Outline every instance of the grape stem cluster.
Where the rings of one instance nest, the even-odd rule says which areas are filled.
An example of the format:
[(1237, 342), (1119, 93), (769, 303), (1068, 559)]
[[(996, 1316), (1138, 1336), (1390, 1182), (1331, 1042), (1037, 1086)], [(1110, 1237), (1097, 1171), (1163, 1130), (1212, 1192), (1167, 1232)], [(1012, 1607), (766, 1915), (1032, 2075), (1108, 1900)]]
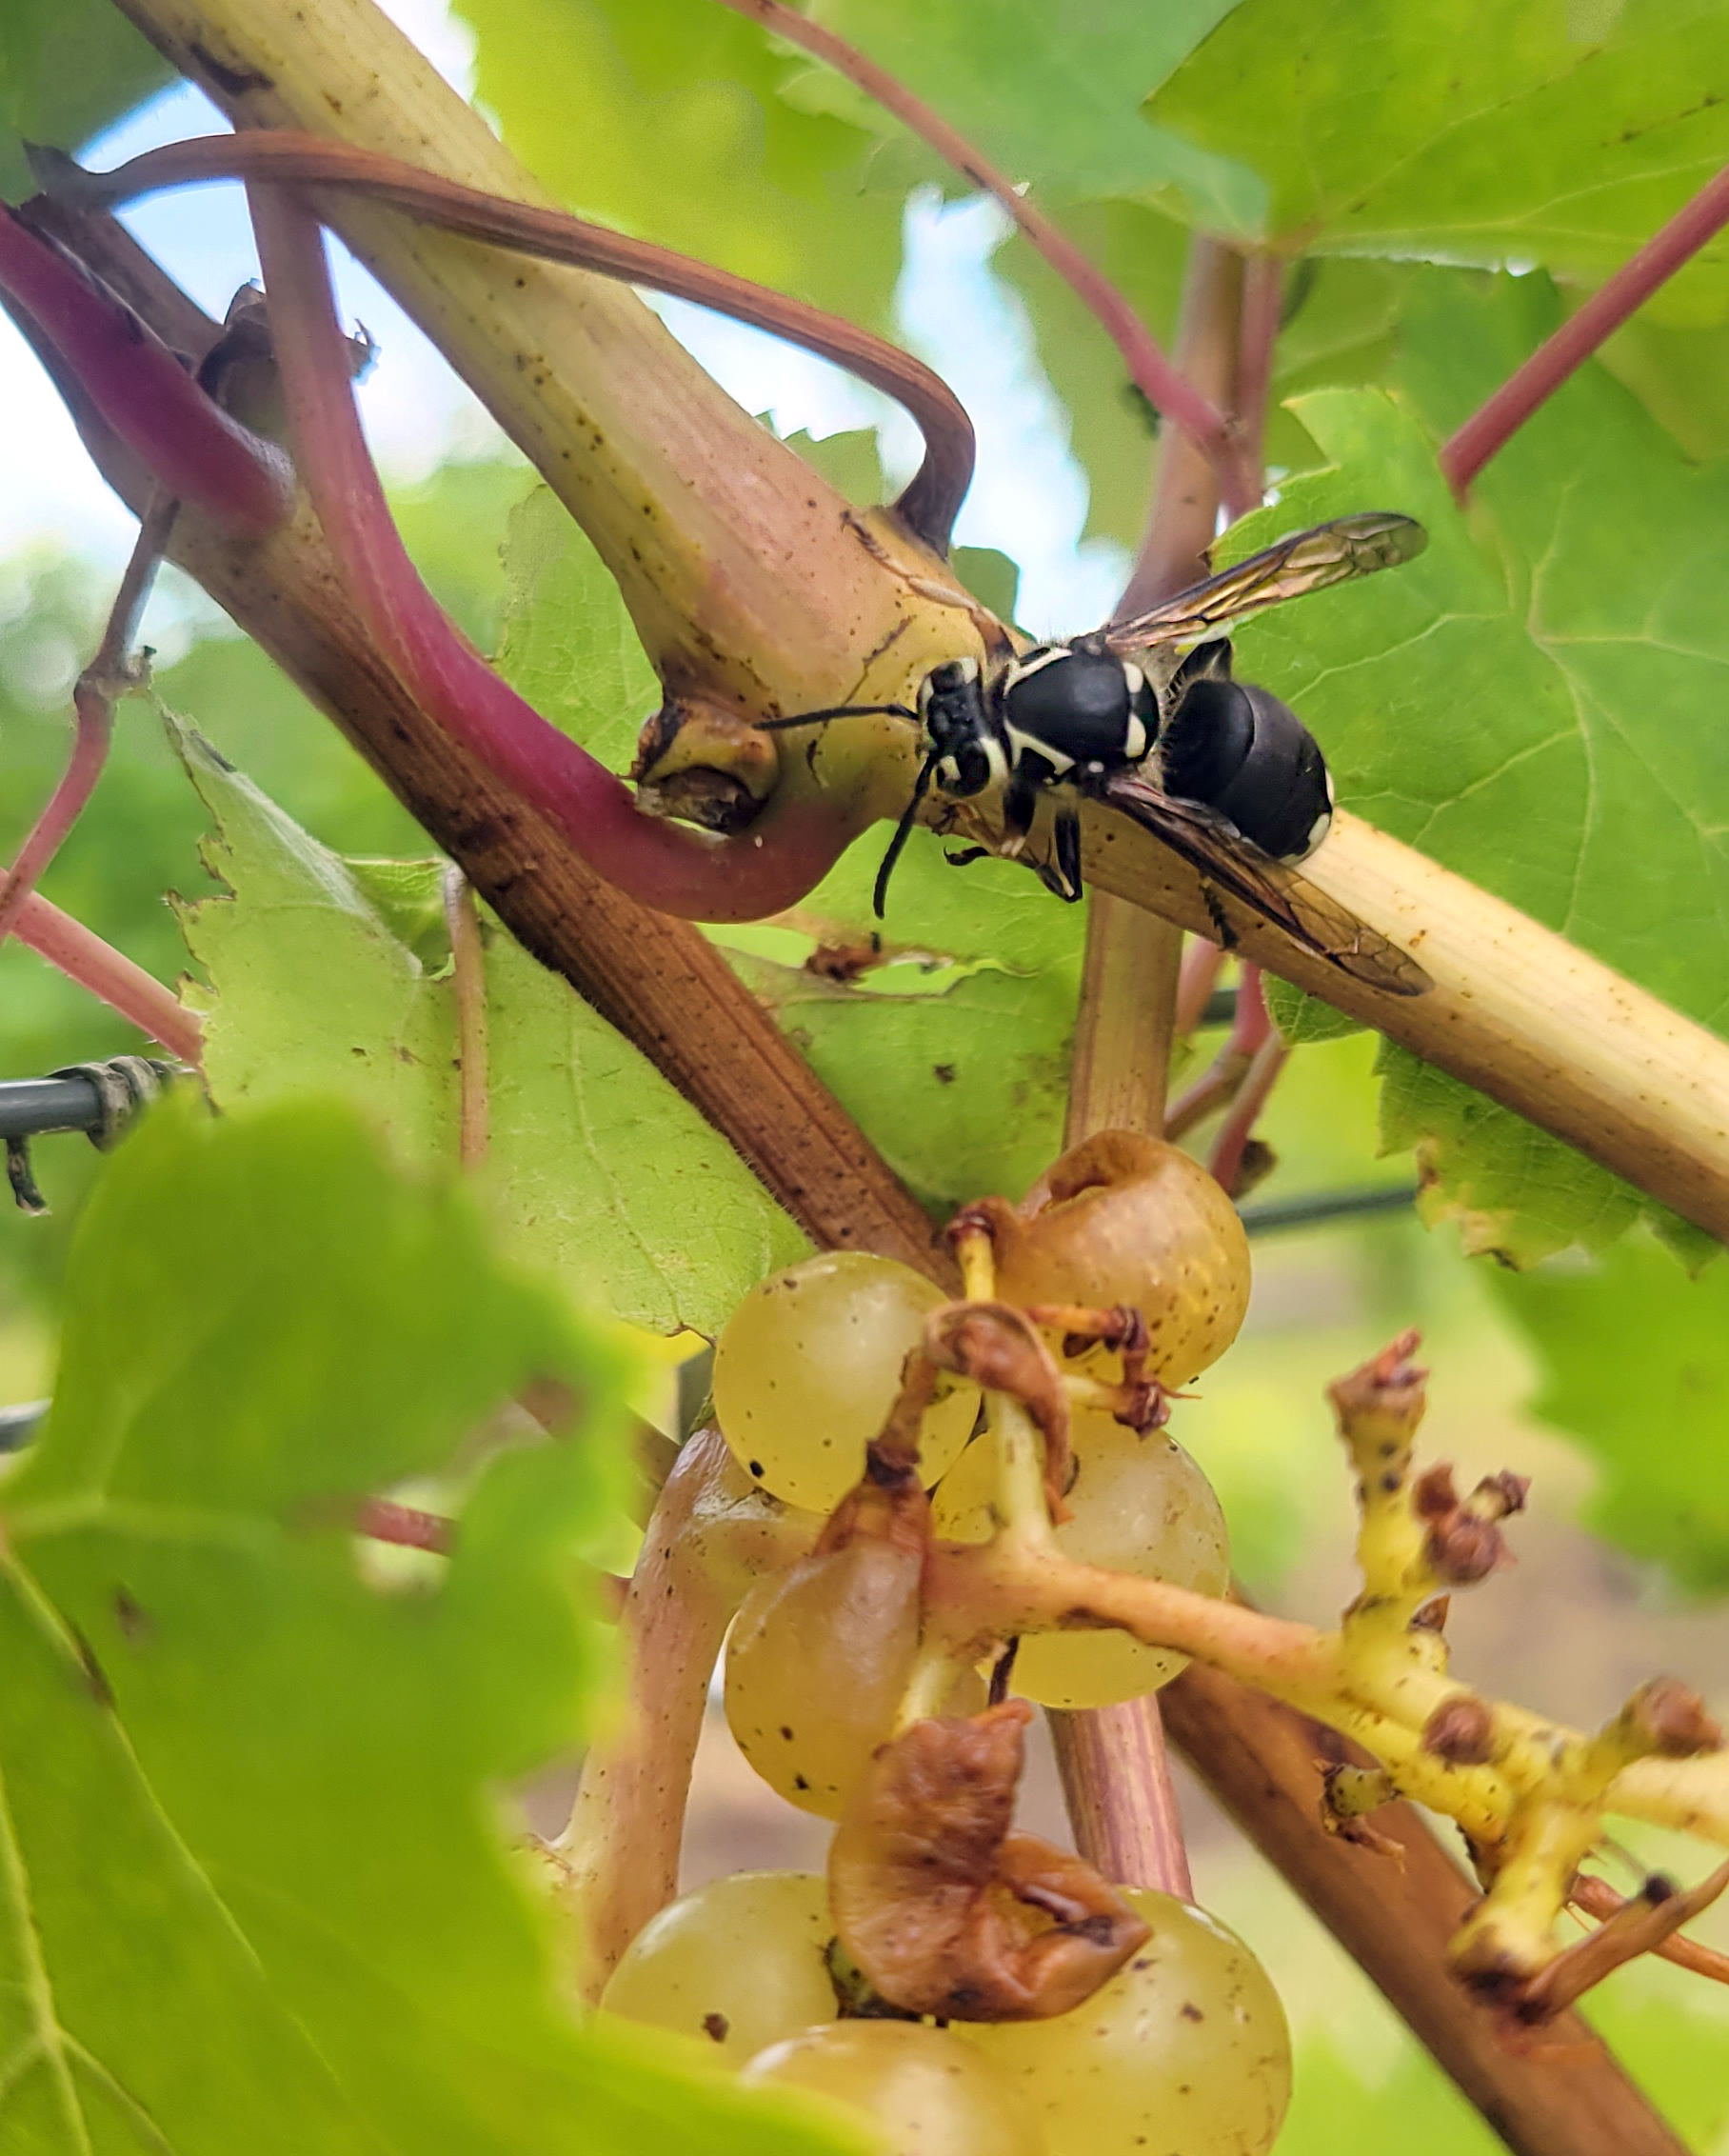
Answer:
[[(1517, 1706), (1486, 1699), (1452, 1675), (1443, 1627), (1449, 1594), (1487, 1577), (1506, 1554), (1500, 1524), (1523, 1506), (1526, 1486), (1515, 1475), (1491, 1476), (1461, 1499), (1445, 1466), (1418, 1472), (1412, 1447), (1424, 1410), (1426, 1375), (1412, 1363), (1419, 1337), (1408, 1332), (1330, 1391), (1359, 1482), (1361, 1591), (1330, 1632), (1162, 1582), (1102, 1569), (1066, 1558), (1052, 1538), (1046, 1391), (1017, 1385), (1020, 1358), (976, 1352), (965, 1367), (984, 1387), (998, 1451), (997, 1533), (985, 1545), (930, 1545), (924, 1578), (925, 1640), (959, 1662), (979, 1665), (1026, 1631), (1111, 1627), (1209, 1664), (1324, 1723), (1363, 1748), (1373, 1766), (1336, 1769), (1329, 1782), (1329, 1826), (1361, 1837), (1364, 1814), (1402, 1795), (1454, 1820), (1463, 1830), (1485, 1892), (1452, 1942), (1456, 1974), (1526, 2020), (1547, 2019), (1620, 1961), (1655, 1947), (1729, 1883), (1729, 1867), (1688, 1895), (1659, 1881), (1582, 1941), (1563, 1948), (1556, 1926), (1569, 1903), (1584, 1904), (1579, 1877), (1613, 1812), (1729, 1842), (1729, 1752), (1695, 1693), (1672, 1679), (1647, 1683), (1600, 1732), (1583, 1736)], [(957, 1344), (998, 1325), (987, 1237), (965, 1222), (958, 1241), (974, 1322), (970, 1333), (949, 1307), (929, 1325), (950, 1367)], [(872, 1473), (892, 1473), (900, 1464), (894, 1439), (872, 1448)], [(924, 1384), (914, 1357), (909, 1391)]]

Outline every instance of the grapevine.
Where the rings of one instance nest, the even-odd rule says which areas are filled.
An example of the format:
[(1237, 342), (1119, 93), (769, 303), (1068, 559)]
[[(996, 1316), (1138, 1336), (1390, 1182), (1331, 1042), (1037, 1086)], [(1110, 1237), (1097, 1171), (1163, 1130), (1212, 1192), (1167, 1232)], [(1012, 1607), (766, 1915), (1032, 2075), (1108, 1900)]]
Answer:
[[(859, 1336), (871, 1342), (894, 1401), (868, 1445), (864, 1469), (803, 1554), (769, 1567), (743, 1603), (725, 1652), (727, 1718), (746, 1758), (783, 1795), (837, 1820), (825, 1881), (774, 1874), (718, 1882), (650, 1920), (601, 1993), (602, 2008), (672, 2028), (704, 2028), (730, 2062), (745, 2029), (764, 2042), (745, 2076), (790, 2077), (845, 2097), (906, 2133), (904, 2073), (936, 2075), (938, 2052), (877, 2034), (872, 2016), (949, 2028), (1027, 2099), (1016, 2142), (961, 2088), (945, 2150), (1028, 2146), (1031, 2117), (1050, 2156), (1128, 2156), (1158, 2131), (1202, 2156), (1262, 2156), (1276, 2138), (1289, 2094), (1289, 2048), (1276, 1994), (1242, 1942), (1183, 1901), (1125, 1886), (1012, 1825), (1029, 1697), (1070, 1706), (1135, 1696), (1194, 1656), (1287, 1702), (1361, 1748), (1326, 1776), (1327, 1828), (1375, 1847), (1377, 1808), (1414, 1796), (1461, 1827), (1483, 1892), (1449, 1948), (1453, 1975), (1510, 2027), (1548, 2022), (1627, 1957), (1659, 1949), (1729, 1882), (1729, 1866), (1686, 1895), (1660, 1882), (1567, 1945), (1561, 1912), (1601, 1904), (1585, 1870), (1616, 1813), (1729, 1841), (1729, 1752), (1698, 1696), (1673, 1679), (1650, 1682), (1595, 1736), (1477, 1692), (1452, 1671), (1444, 1624), (1451, 1595), (1485, 1580), (1506, 1557), (1503, 1526), (1526, 1502), (1520, 1478), (1493, 1475), (1461, 1498), (1445, 1466), (1420, 1467), (1414, 1452), (1427, 1385), (1409, 1331), (1330, 1390), (1358, 1496), (1360, 1591), (1332, 1633), (1261, 1615), (1229, 1598), (1216, 1500), (1161, 1427), (1181, 1409), (1150, 1365), (1188, 1382), (1225, 1347), (1246, 1296), (1246, 1245), (1213, 1185), (1168, 1145), (1104, 1132), (1063, 1157), (1019, 1207), (996, 1199), (964, 1208), (949, 1226), (966, 1292), (928, 1306), (910, 1347), (875, 1318), (897, 1269), (880, 1259), (793, 1269), (747, 1300), (749, 1357), (725, 1354), (718, 1406), (743, 1430), (797, 1383), (803, 1422), (780, 1422), (782, 1479), (828, 1455), (860, 1393)], [(929, 1401), (957, 1373), (981, 1389), (982, 1428), (926, 1493)], [(988, 1677), (995, 1704), (969, 1710), (960, 1694)], [(823, 1287), (821, 1330), (799, 1291)], [(825, 1339), (839, 1381), (824, 1400)], [(581, 1865), (580, 1827), (557, 1854)], [(858, 1334), (839, 1311), (856, 1298)]]
[[(1679, 1886), (1616, 1845), (1615, 1821), (1729, 1844), (1721, 1730), (1688, 1685), (1643, 1683), (1595, 1730), (1491, 1695), (1454, 1664), (1455, 1597), (1518, 1547), (1516, 1474), (1464, 1488), (1418, 1451), (1429, 1378), (1414, 1329), (1329, 1390), (1357, 1503), (1357, 1592), (1332, 1627), (1270, 1616), (1234, 1584), (1189, 1399), (1234, 1343), (1250, 1303), (1249, 1233), (1413, 1202), (1513, 1260), (1636, 1232), (1698, 1261), (1729, 1229), (1728, 1072), (1716, 992), (1676, 926), (1710, 913), (1640, 830), (1675, 829), (1720, 869), (1720, 781), (1646, 711), (1716, 709), (1715, 561), (1663, 561), (1667, 513), (1707, 556), (1722, 414), (1675, 409), (1668, 339), (1714, 306), (1728, 185), (1712, 9), (1570, 10), (1490, 44), (1370, 0), (1304, 27), (1266, 124), (1275, 0), (1123, 26), (893, 0), (584, 0), (559, 26), (580, 51), (613, 56), (557, 118), (594, 168), (518, 166), (516, 135), (436, 79), (369, 0), (61, 0), (74, 47), (93, 10), (218, 103), (232, 130), (112, 161), (10, 140), (38, 86), (9, 73), (0, 154), (41, 190), (0, 208), (0, 298), (140, 526), (89, 663), (68, 671), (70, 748), (18, 816), (0, 928), (101, 1000), (167, 1056), (113, 1055), (27, 1087), (7, 1167), (21, 1209), (43, 1211), (26, 1141), (81, 1128), (106, 1148), (138, 1108), (52, 1398), (0, 1410), (0, 2146), (236, 2146), (260, 2117), (295, 2147), (467, 2146), (624, 2155), (870, 2144), (893, 2156), (1270, 2156), (1293, 2095), (1285, 2009), (1251, 1948), (1191, 1883), (1163, 1729), (1520, 2156), (1673, 2156), (1679, 2144), (1575, 2005), (1628, 1962), (1654, 1955), (1712, 1983), (1729, 1961), (1687, 1934), (1729, 1886), (1729, 1863)], [(1077, 438), (1099, 425), (1152, 476), (1107, 619), (1040, 643), (957, 524), (977, 463), (972, 419), (926, 361), (862, 326), (890, 289), (801, 221), (822, 200), (835, 234), (940, 163), (1014, 230), (1000, 266), (1046, 339), (1054, 277), (1112, 371), (1073, 398)], [(231, 895), (180, 908), (196, 969), (174, 989), (50, 903), (90, 847), (127, 755), (121, 699), (152, 695), (145, 607), (163, 564), (189, 572), (355, 745), (444, 858), (383, 864), (331, 852), (165, 709), (170, 740), (219, 830), (207, 858)], [(327, 257), (339, 232), (426, 329), (544, 478), (512, 559), (512, 630), (583, 594), (558, 665), (460, 629), (373, 468)], [(717, 309), (817, 354), (896, 402), (921, 437), (880, 496), (751, 416), (644, 309), (637, 289)], [(1304, 1037), (1341, 1021), (1381, 1034), (1388, 1149), (1415, 1147), (1417, 1177), (1362, 1190), (1240, 1205), (1276, 1164), (1262, 1113)], [(827, 1836), (822, 1869), (746, 1871), (680, 1893), (687, 1794), (701, 1731)], [(266, 289), (207, 317), (117, 221), (154, 190), (242, 185)], [(676, 1443), (638, 1431), (633, 1482), (613, 1339), (580, 1340), (527, 1277), (565, 1273), (580, 1305), (713, 1347), (712, 1392)], [(1087, 900), (1084, 948), (1023, 968), (1003, 923), (971, 945), (906, 903), (924, 868), (997, 857), (972, 886)], [(219, 2031), (190, 2075), (106, 1970), (63, 1982), (88, 1937)], [(1644, 429), (1650, 496), (1617, 529), (1594, 445), (1523, 457), (1590, 409), (1620, 452)], [(1399, 565), (1352, 631), (1236, 625), (1273, 602)], [(582, 1749), (563, 1832), (507, 1849), (500, 1793)], [(250, 1120), (281, 1091), (336, 1093), (388, 1128), (388, 1170), (350, 1132)], [(1327, 86), (1342, 12), (1397, 56), (1347, 127)], [(1027, 1734), (1047, 1709), (1073, 1847), (1025, 1830)], [(320, 1775), (369, 1787), (376, 1864), (322, 1835)], [(1009, 984), (1046, 1018), (968, 1032), (965, 996)], [(761, 136), (738, 167), (762, 230), (729, 230), (717, 144)], [(609, 198), (606, 136), (626, 105), (646, 185)], [(875, 927), (834, 896), (880, 822)], [(1482, 1121), (1537, 1149), (1503, 1201)], [(1424, 159), (1507, 201), (1431, 203)], [(846, 1028), (897, 998), (924, 1007), (879, 1042)], [(497, 1269), (439, 1175), (495, 1216)], [(341, 953), (366, 943), (369, 1004), (356, 1016)], [(1198, 1077), (1185, 1048), (1213, 1010), (1219, 1056)], [(1426, 98), (1427, 146), (1381, 142)]]

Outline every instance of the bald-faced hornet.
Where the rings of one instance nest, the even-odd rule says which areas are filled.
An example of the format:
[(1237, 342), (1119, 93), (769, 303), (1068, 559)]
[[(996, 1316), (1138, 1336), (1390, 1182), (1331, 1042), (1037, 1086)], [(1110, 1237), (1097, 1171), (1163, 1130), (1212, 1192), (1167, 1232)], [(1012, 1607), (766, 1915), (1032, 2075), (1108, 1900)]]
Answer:
[[(883, 918), (889, 879), (929, 791), (959, 802), (1001, 787), (1007, 855), (1023, 850), (1043, 797), (1055, 794), (1051, 860), (1030, 862), (1049, 888), (1069, 902), (1083, 895), (1078, 796), (1097, 798), (1127, 814), (1201, 870), (1204, 886), (1242, 900), (1343, 970), (1391, 993), (1419, 994), (1431, 984), (1420, 966), (1292, 869), (1322, 843), (1333, 813), (1333, 789), (1320, 747), (1296, 714), (1269, 690), (1235, 680), (1224, 628), (1272, 605), (1412, 559), (1427, 542), (1421, 527), (1407, 516), (1376, 512), (1334, 521), (1293, 535), (1140, 614), (1068, 642), (1041, 646), (984, 669), (971, 657), (944, 662), (924, 677), (915, 709), (901, 705), (845, 706), (764, 723), (775, 731), (866, 713), (898, 714), (920, 727), (925, 753), (875, 884), (875, 913)], [(1230, 934), (1222, 908), (1208, 895), (1222, 938)], [(982, 857), (976, 847), (949, 856), (959, 863)]]

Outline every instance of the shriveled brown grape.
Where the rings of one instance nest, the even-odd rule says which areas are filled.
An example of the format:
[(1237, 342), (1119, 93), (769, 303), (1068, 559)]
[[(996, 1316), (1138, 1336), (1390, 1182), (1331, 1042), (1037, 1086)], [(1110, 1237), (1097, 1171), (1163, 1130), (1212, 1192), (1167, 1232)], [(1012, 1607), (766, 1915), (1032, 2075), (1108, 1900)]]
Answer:
[(1134, 1308), (1145, 1318), (1152, 1340), (1146, 1367), (1165, 1387), (1178, 1388), (1209, 1366), (1234, 1340), (1247, 1307), (1250, 1272), (1246, 1236), (1231, 1201), (1206, 1170), (1173, 1145), (1139, 1134), (1115, 1130), (1098, 1133), (1061, 1157), (1017, 1208), (990, 1200), (979, 1209), (990, 1221), (996, 1250), (998, 1294), (1010, 1303)]

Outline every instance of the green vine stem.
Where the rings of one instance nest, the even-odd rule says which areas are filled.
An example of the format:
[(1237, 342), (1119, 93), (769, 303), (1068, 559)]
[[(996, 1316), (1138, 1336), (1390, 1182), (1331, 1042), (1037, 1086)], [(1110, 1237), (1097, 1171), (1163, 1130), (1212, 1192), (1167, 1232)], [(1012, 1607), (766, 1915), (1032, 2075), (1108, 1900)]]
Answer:
[[(427, 328), (558, 489), (614, 569), (662, 674), (725, 708), (817, 709), (854, 693), (902, 695), (932, 660), (972, 649), (976, 633), (963, 610), (929, 597), (930, 557), (908, 563), (905, 539), (857, 519), (798, 461), (725, 399), (630, 296), (566, 270), (501, 262), (363, 202), (331, 204), (330, 219)], [(1712, 1232), (1729, 1235), (1729, 1047), (1530, 920), (1345, 813), (1307, 871), (1328, 893), (1419, 958), (1438, 985), (1426, 995), (1393, 999), (1357, 983), (1247, 914), (1232, 915), (1244, 953), (1539, 1123)], [(405, 157), (487, 190), (535, 199), (535, 189), (506, 150), (365, 0), (126, 0), (123, 10), (241, 124), (299, 127)], [(1084, 817), (1090, 880), (1202, 934), (1212, 926), (1198, 878), (1155, 841), (1102, 807)], [(900, 808), (910, 775), (910, 742), (860, 721), (849, 752), (878, 759), (887, 811)], [(893, 664), (861, 685), (861, 664), (891, 635)], [(983, 809), (958, 821), (987, 845), (1003, 837)]]
[[(1182, 941), (1180, 928), (1097, 888), (1089, 896), (1085, 958), (1077, 1019), (1064, 1144), (1070, 1148), (1099, 1129), (1116, 1127), (1157, 1136), (1163, 1130)], [(1078, 1848), (1108, 1877), (1192, 1899), (1193, 1888), (1156, 1694), (1117, 1706), (1048, 1717)], [(1148, 528), (1120, 610), (1139, 610), (1202, 575), (1221, 501), (1214, 465), (1192, 440), (1167, 431), (1161, 443)], [(1222, 244), (1199, 236), (1191, 245), (1175, 349), (1182, 376), (1226, 409), (1241, 381), (1242, 259)]]
[[(316, 523), (303, 510), (256, 546), (235, 546), (202, 514), (183, 504), (167, 549), (338, 724), (520, 939), (637, 1045), (739, 1150), (776, 1197), (820, 1244), (893, 1255), (947, 1284), (953, 1271), (929, 1220), (704, 936), (608, 886), (422, 711), (379, 657)], [(109, 215), (39, 199), (28, 210), (176, 349), (201, 355), (221, 333)], [(152, 496), (153, 481), (82, 395), (76, 381), (25, 316), (20, 325), (55, 378), (97, 468), (138, 514)], [(189, 1061), (196, 1059), (197, 1025), (167, 990), (131, 967), (126, 986), (153, 1017), (148, 1028)], [(31, 898), (16, 931), (28, 943), (50, 915), (55, 954), (70, 936), (106, 951), (96, 939)]]
[(618, 1621), (625, 1650), (627, 1705), (619, 1727), (595, 1740), (586, 1758), (576, 1804), (566, 1831), (547, 1851), (559, 1897), (570, 1913), (584, 1958), (575, 1987), (591, 2001), (632, 1937), (674, 1896), (689, 1780), (712, 1673), (728, 1623), (757, 1575), (790, 1564), (805, 1551), (821, 1522), (785, 1507), (749, 1484), (716, 1429), (695, 1434), (682, 1449), (660, 1493)]

